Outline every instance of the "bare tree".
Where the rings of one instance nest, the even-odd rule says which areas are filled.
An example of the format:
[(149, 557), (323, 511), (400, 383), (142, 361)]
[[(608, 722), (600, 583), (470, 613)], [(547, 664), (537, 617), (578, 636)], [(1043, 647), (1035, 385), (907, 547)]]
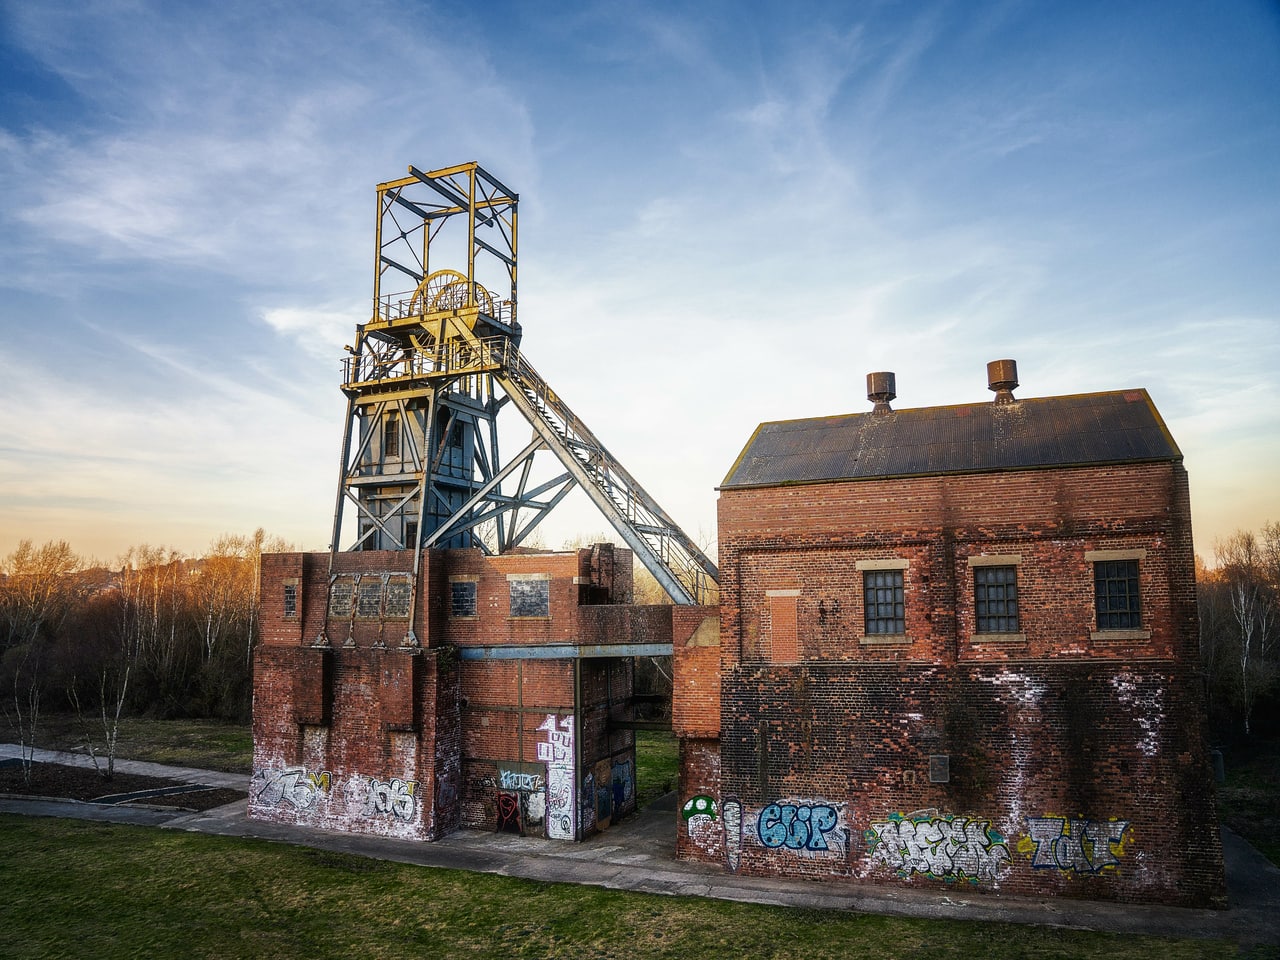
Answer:
[(3, 659), (0, 663), (11, 697), (7, 699), (6, 712), (19, 735), (24, 779), (30, 781), (39, 721), (44, 678), (43, 669), (48, 647), (72, 609), (78, 586), (72, 577), (84, 564), (65, 541), (49, 541), (37, 549), (29, 540), (22, 540), (14, 552), (0, 562), (0, 623), (3, 627)]
[(1268, 552), (1271, 548), (1265, 537), (1262, 545), (1251, 531), (1238, 531), (1215, 545), (1215, 554), (1222, 580), (1225, 585), (1232, 621), (1234, 648), (1235, 684), (1239, 714), (1245, 735), (1250, 735), (1253, 709), (1259, 697), (1274, 684), (1276, 672), (1271, 657), (1277, 618), (1277, 582), (1270, 577)]

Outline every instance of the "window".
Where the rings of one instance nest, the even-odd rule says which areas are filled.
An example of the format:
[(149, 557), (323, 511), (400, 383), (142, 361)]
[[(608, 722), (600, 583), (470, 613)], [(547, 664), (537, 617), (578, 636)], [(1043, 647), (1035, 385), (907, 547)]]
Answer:
[(387, 581), (385, 599), (385, 618), (390, 619), (408, 619), (410, 610), (411, 590), (411, 581), (405, 577), (393, 577)]
[(418, 525), (417, 521), (407, 521), (405, 525), (405, 549), (414, 549), (418, 544)]
[(394, 413), (387, 415), (383, 425), (383, 452), (384, 458), (396, 458), (400, 456), (400, 425), (398, 415)]
[(1141, 630), (1141, 615), (1139, 593), (1139, 564), (1137, 559), (1094, 560), (1095, 605), (1097, 630)]
[(450, 588), (451, 616), (456, 617), (477, 617), (477, 583), (473, 581), (451, 581)]
[(360, 580), (358, 587), (356, 613), (359, 618), (368, 619), (373, 619), (379, 616), (381, 605), (382, 582), (377, 578), (366, 577)]
[(297, 590), (297, 583), (296, 582), (285, 582), (283, 585), (283, 595), (284, 619), (296, 619), (298, 615)]
[(353, 581), (348, 577), (339, 577), (333, 582), (330, 592), (329, 617), (333, 619), (345, 619), (349, 617), (352, 611), (353, 589)]
[(867, 636), (896, 634), (905, 634), (904, 574), (900, 568), (880, 570), (864, 570), (864, 596), (865, 632)]
[(510, 616), (514, 618), (549, 617), (549, 593), (550, 579), (548, 575), (513, 575), (508, 576), (510, 592)]
[(1019, 629), (1016, 566), (975, 566), (974, 571), (974, 585), (976, 630), (977, 634), (1002, 633), (1017, 633)]

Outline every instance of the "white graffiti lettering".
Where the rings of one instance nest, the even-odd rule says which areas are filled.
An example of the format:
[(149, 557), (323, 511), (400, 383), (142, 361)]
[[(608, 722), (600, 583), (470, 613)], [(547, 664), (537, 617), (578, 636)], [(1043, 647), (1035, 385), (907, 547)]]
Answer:
[(872, 860), (880, 862), (893, 869), (902, 877), (919, 874), (941, 879), (996, 880), (1000, 868), (1011, 861), (1008, 847), (1003, 837), (991, 828), (989, 821), (949, 815), (923, 814), (895, 814), (887, 820), (872, 822), (867, 838)]
[(545, 722), (536, 729), (548, 733), (547, 742), (537, 744), (537, 755), (539, 760), (556, 763), (572, 762), (573, 740), (573, 717), (567, 717), (558, 724), (554, 714), (547, 714)]
[(724, 800), (721, 809), (722, 822), (724, 826), (726, 863), (730, 871), (736, 873), (739, 868), (741, 860), (742, 834), (742, 805), (736, 797), (729, 797)]
[(574, 718), (570, 716), (558, 721), (555, 714), (547, 714), (544, 723), (537, 728), (547, 733), (547, 741), (536, 744), (538, 759), (547, 762), (546, 835), (552, 839), (574, 839), (577, 814), (574, 779)]
[(320, 798), (328, 795), (332, 778), (328, 772), (310, 773), (302, 766), (274, 770), (259, 770), (254, 773), (251, 788), (255, 801), (263, 806), (274, 807), (283, 801), (300, 810), (308, 809)]
[(397, 778), (384, 782), (369, 778), (367, 782), (367, 792), (365, 796), (363, 812), (365, 816), (382, 815), (390, 815), (397, 819), (407, 821), (412, 819), (416, 803), (417, 781), (404, 781)]
[(1093, 873), (1118, 866), (1119, 846), (1129, 825), (1128, 821), (1111, 820), (1103, 821), (1048, 816), (1039, 818), (1028, 818), (1028, 835), (1035, 845), (1031, 863), (1034, 868)]
[(502, 790), (517, 791), (540, 791), (544, 784), (542, 775), (530, 773), (522, 773), (514, 770), (502, 769), (500, 773), (500, 785)]

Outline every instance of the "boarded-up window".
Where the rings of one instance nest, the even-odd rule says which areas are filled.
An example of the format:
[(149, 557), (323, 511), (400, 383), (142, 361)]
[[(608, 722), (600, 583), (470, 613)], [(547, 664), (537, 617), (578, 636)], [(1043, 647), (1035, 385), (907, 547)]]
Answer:
[(346, 619), (350, 617), (352, 611), (354, 583), (350, 577), (338, 577), (333, 582), (330, 592), (329, 617), (333, 619)]
[(290, 581), (283, 584), (283, 601), (284, 611), (283, 615), (285, 619), (296, 619), (298, 615), (298, 585), (296, 581)]
[(510, 617), (549, 617), (549, 579), (511, 579), (509, 583), (510, 591)]
[(387, 581), (385, 599), (385, 616), (389, 619), (408, 619), (410, 610), (411, 588), (410, 582), (407, 578), (399, 577), (393, 577)]
[(451, 616), (456, 617), (475, 617), (477, 613), (477, 585), (475, 581), (455, 581), (450, 583)]
[(380, 579), (366, 577), (360, 581), (358, 589), (357, 616), (364, 619), (374, 619), (379, 616), (381, 603), (381, 589), (382, 585)]

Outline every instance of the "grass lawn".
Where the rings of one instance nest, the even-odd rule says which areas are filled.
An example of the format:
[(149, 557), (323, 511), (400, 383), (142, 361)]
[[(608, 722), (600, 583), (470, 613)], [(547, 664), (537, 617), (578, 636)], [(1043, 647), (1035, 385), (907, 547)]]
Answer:
[(636, 731), (636, 784), (638, 806), (642, 808), (661, 796), (675, 789), (677, 784), (679, 763), (677, 739), (670, 731), (642, 731)]
[(1280, 867), (1280, 741), (1259, 740), (1245, 746), (1226, 750), (1226, 783), (1218, 787), (1219, 819), (1251, 843), (1273, 863)]
[[(145, 761), (237, 773), (252, 773), (252, 734), (249, 725), (205, 720), (160, 720), (136, 718), (121, 718), (116, 758)], [(84, 729), (73, 714), (44, 714), (39, 720), (36, 741), (39, 748), (84, 753), (85, 738)], [(103, 742), (101, 723), (89, 718), (88, 731), (100, 756)], [(18, 742), (18, 732), (11, 728), (7, 720), (0, 722), (0, 731), (8, 742)]]
[(115, 957), (377, 957), (684, 958), (984, 958), (1157, 958), (1161, 959), (1235, 957), (1235, 947), (1224, 942), (1172, 940), (985, 923), (894, 918), (665, 897), (403, 865), (258, 841), (87, 822), (0, 815), (0, 862), (5, 894), (0, 899), (0, 957), (13, 958), (61, 956)]

